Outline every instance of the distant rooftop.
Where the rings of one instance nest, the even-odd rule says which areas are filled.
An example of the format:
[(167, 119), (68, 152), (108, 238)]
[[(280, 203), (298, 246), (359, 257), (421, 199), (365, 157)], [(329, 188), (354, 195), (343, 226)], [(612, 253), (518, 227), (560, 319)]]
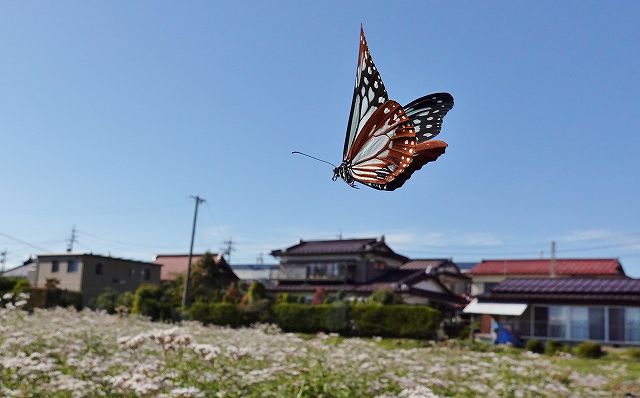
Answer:
[[(480, 263), (476, 265), (470, 270), (470, 274), (474, 275), (549, 275), (551, 271), (551, 259), (506, 259), (502, 260), (484, 260)], [(556, 259), (556, 274), (568, 276), (625, 276), (624, 270), (618, 259), (612, 258), (604, 258), (600, 259)]]
[(425, 270), (429, 268), (433, 268), (450, 261), (449, 259), (413, 259), (415, 260), (410, 260), (402, 265), (399, 269), (408, 270)]
[(591, 304), (602, 303), (612, 303), (640, 304), (640, 279), (622, 278), (609, 279), (595, 278), (537, 278), (533, 279), (508, 279), (498, 284), (488, 293), (483, 294), (479, 297), (481, 301), (522, 301), (545, 302), (586, 302)]
[(117, 257), (92, 253), (74, 252), (68, 253), (70, 252), (64, 252), (60, 253), (49, 253), (36, 255), (38, 259), (42, 258), (55, 257), (80, 257), (85, 256), (124, 261), (139, 263), (150, 265), (158, 265), (158, 264), (151, 262), (139, 260)]
[[(157, 254), (153, 262), (156, 264), (162, 265), (161, 272), (161, 280), (175, 280), (178, 275), (186, 273), (188, 266), (188, 254)], [(224, 266), (227, 266), (226, 262), (220, 253), (211, 253), (215, 262), (218, 264), (224, 263)], [(196, 263), (205, 253), (192, 254), (192, 265)]]
[(232, 264), (234, 265), (230, 265), (232, 269), (245, 270), (261, 270), (278, 268), (278, 264)]
[(297, 244), (281, 250), (274, 250), (271, 254), (277, 257), (284, 255), (311, 255), (334, 254), (347, 254), (369, 252), (376, 252), (381, 254), (385, 254), (407, 260), (407, 258), (396, 253), (385, 244), (384, 237), (380, 238), (343, 239), (333, 240), (322, 240), (306, 241), (302, 240)]

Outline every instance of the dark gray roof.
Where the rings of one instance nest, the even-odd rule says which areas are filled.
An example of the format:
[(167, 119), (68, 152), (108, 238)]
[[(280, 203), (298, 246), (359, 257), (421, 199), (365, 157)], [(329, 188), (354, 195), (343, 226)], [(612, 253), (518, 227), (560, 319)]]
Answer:
[(558, 303), (615, 304), (628, 305), (640, 305), (640, 279), (619, 278), (539, 278), (537, 279), (511, 279), (501, 282), (489, 292), (479, 296), (480, 301), (508, 301)]
[(298, 244), (291, 246), (285, 249), (272, 251), (272, 255), (278, 257), (285, 255), (312, 255), (335, 254), (349, 254), (371, 252), (397, 258), (403, 261), (407, 261), (407, 258), (396, 253), (386, 245), (383, 238), (379, 239), (375, 238), (364, 238), (362, 239), (350, 239), (328, 240), (306, 241), (301, 240)]

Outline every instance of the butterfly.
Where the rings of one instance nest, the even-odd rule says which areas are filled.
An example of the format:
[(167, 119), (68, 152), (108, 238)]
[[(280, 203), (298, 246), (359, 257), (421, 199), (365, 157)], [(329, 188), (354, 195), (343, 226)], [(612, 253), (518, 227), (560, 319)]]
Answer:
[(357, 188), (355, 181), (379, 190), (392, 191), (402, 186), (414, 172), (421, 169), (426, 163), (434, 161), (446, 151), (447, 143), (437, 140), (430, 141), (440, 132), (444, 116), (452, 109), (454, 103), (453, 98), (449, 93), (435, 93), (417, 99), (404, 106), (389, 98), (379, 72), (374, 63), (367, 44), (363, 28), (361, 26), (359, 52), (355, 86), (345, 140), (342, 163), (334, 169), (333, 181), (341, 178), (352, 187)]

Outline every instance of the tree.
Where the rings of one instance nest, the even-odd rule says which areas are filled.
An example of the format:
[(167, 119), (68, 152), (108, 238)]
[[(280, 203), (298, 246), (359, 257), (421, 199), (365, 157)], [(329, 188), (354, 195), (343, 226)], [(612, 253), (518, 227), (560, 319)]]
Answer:
[(193, 266), (191, 273), (191, 298), (195, 301), (215, 301), (219, 300), (221, 290), (224, 289), (225, 279), (225, 275), (224, 271), (215, 260), (210, 252), (206, 252)]
[(253, 304), (257, 302), (266, 298), (266, 289), (262, 283), (255, 281), (254, 280), (249, 287), (246, 294), (242, 297), (242, 304)]
[(241, 297), (240, 291), (239, 290), (235, 283), (232, 282), (227, 288), (225, 292), (225, 294), (223, 298), (223, 301), (229, 303), (237, 303)]

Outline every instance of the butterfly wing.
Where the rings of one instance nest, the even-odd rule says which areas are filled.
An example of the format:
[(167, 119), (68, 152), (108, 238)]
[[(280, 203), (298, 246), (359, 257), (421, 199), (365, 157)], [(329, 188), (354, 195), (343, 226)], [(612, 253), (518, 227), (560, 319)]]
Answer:
[(396, 102), (391, 100), (386, 102), (371, 115), (350, 147), (345, 160), (349, 166), (353, 179), (364, 184), (376, 184), (383, 185), (389, 183), (399, 176), (411, 164), (416, 145), (415, 132), (413, 125), (401, 106)]
[(388, 183), (381, 184), (373, 183), (364, 183), (373, 188), (380, 190), (392, 191), (402, 186), (411, 176), (414, 172), (421, 169), (427, 163), (437, 160), (437, 158), (445, 152), (447, 145), (444, 141), (436, 140), (432, 140), (432, 141), (420, 142), (416, 145), (416, 149), (411, 162), (407, 168), (401, 173)]
[(347, 160), (347, 155), (356, 139), (357, 135), (361, 133), (364, 126), (376, 110), (380, 108), (384, 103), (388, 101), (388, 95), (378, 71), (374, 63), (367, 45), (364, 31), (361, 26), (359, 53), (355, 85), (350, 114), (345, 139), (343, 154), (343, 160)]
[(448, 93), (435, 93), (419, 98), (404, 106), (406, 114), (412, 121), (415, 127), (417, 141), (420, 143), (431, 139), (440, 133), (443, 119), (447, 112), (452, 109), (454, 102), (453, 97)]

